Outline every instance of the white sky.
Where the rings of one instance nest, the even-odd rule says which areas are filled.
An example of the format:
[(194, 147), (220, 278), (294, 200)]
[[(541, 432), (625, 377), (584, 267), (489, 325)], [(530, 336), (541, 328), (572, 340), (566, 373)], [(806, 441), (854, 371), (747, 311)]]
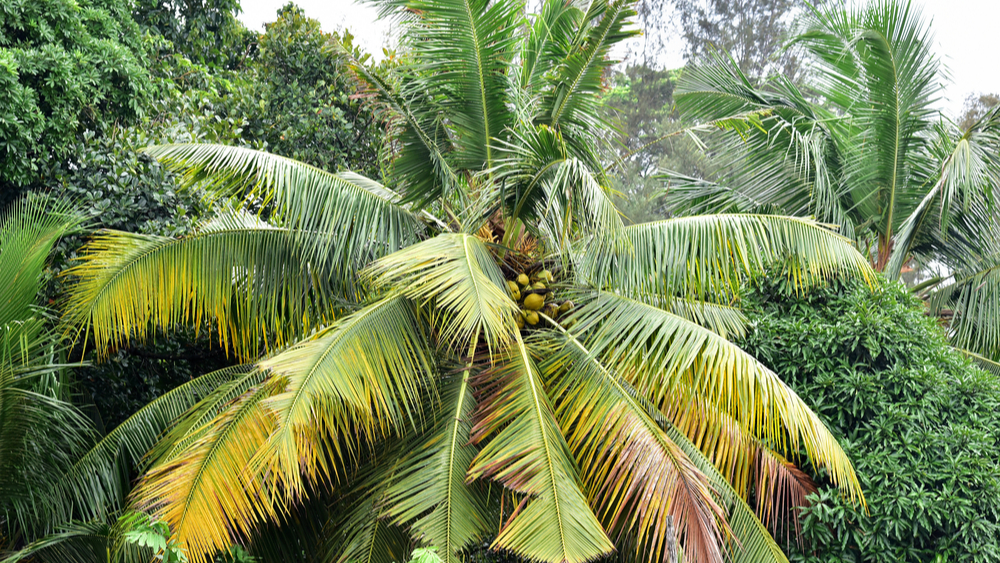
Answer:
[[(932, 20), (931, 28), (935, 38), (936, 53), (941, 56), (952, 78), (945, 91), (946, 98), (941, 105), (953, 118), (959, 114), (965, 97), (970, 93), (1000, 93), (1000, 67), (997, 63), (997, 55), (1000, 51), (1000, 33), (995, 26), (1000, 19), (1000, 0), (914, 0), (915, 4), (924, 6), (923, 18)], [(295, 0), (308, 16), (318, 19), (325, 30), (332, 31), (346, 28), (354, 34), (362, 47), (377, 57), (381, 54), (381, 48), (390, 44), (390, 28), (386, 23), (376, 21), (377, 13), (371, 6), (357, 4), (352, 0)], [(264, 22), (274, 21), (277, 11), (288, 0), (242, 0), (243, 12), (239, 18), (251, 29), (262, 30)], [(683, 63), (679, 50), (684, 46), (679, 42), (675, 42), (677, 50), (664, 61), (668, 67), (677, 67)]]

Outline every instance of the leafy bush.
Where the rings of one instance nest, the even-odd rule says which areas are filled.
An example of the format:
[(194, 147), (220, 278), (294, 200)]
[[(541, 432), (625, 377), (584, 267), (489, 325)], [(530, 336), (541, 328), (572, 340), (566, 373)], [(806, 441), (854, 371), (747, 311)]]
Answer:
[(34, 184), (38, 171), (63, 161), (83, 130), (101, 131), (115, 124), (135, 121), (142, 113), (151, 93), (151, 85), (147, 69), (146, 45), (128, 10), (128, 3), (111, 0), (15, 0), (0, 2), (0, 190)]
[(823, 418), (854, 462), (867, 499), (870, 515), (842, 500), (834, 487), (824, 486), (812, 499), (813, 505), (803, 512), (804, 548), (793, 548), (792, 560), (805, 562), (1000, 561), (1000, 466), (997, 455), (1000, 432), (1000, 387), (994, 377), (978, 369), (947, 345), (943, 331), (923, 311), (923, 306), (899, 284), (887, 284), (875, 293), (858, 284), (838, 284), (796, 299), (784, 297), (779, 282), (751, 291), (747, 305), (752, 324), (743, 346), (780, 375)]

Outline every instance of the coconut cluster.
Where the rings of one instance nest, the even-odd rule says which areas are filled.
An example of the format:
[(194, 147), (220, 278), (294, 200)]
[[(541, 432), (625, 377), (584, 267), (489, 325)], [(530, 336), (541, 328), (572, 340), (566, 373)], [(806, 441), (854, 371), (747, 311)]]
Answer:
[(521, 309), (516, 317), (517, 327), (522, 328), (537, 325), (541, 320), (540, 312), (554, 320), (573, 309), (574, 305), (570, 300), (559, 302), (552, 298), (552, 290), (545, 285), (553, 283), (553, 274), (548, 270), (542, 270), (532, 276), (522, 272), (514, 280), (507, 280), (507, 284), (511, 297), (520, 305)]

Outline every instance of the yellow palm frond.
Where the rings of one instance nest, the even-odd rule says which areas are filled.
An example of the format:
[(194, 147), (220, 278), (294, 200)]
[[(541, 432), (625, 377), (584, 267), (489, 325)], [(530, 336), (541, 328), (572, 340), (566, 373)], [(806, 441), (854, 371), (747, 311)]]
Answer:
[(154, 326), (166, 330), (185, 323), (199, 328), (206, 319), (216, 322), (219, 340), (245, 360), (255, 359), (261, 342), (276, 346), (307, 333), (332, 317), (333, 300), (338, 289), (329, 285), (334, 273), (312, 267), (296, 233), (269, 226), (243, 214), (221, 215), (194, 235), (181, 239), (108, 231), (98, 234), (84, 247), (82, 262), (66, 273), (74, 279), (63, 322), (79, 332), (92, 332), (99, 353), (105, 353), (108, 347), (127, 345), (132, 338), (143, 340)]
[(264, 476), (248, 470), (250, 462), (264, 444), (275, 426), (274, 417), (261, 403), (273, 390), (265, 384), (243, 395), (209, 424), (199, 429), (188, 445), (170, 458), (151, 468), (136, 487), (133, 496), (138, 505), (168, 524), (173, 535), (193, 563), (207, 563), (216, 553), (251, 533), (259, 523), (278, 518), (281, 507), (275, 504)]
[[(664, 561), (673, 541), (680, 541), (686, 559), (695, 562), (723, 561), (722, 549), (729, 534), (723, 509), (717, 504), (708, 480), (692, 463), (686, 454), (663, 431), (650, 413), (656, 411), (628, 383), (601, 364), (581, 342), (564, 331), (560, 337), (546, 340), (547, 346), (541, 350), (546, 358), (542, 368), (556, 403), (556, 415), (579, 464), (589, 498), (606, 528), (619, 543), (632, 544), (644, 560)], [(676, 528), (676, 539), (667, 532)], [(628, 536), (631, 542), (622, 542), (623, 536)]]
[(741, 431), (781, 451), (797, 451), (801, 445), (815, 465), (826, 467), (832, 479), (853, 502), (865, 502), (852, 464), (828, 429), (797, 395), (772, 372), (737, 346), (711, 331), (663, 310), (613, 294), (600, 292), (574, 316), (579, 324), (572, 331), (581, 335), (594, 354), (624, 377), (645, 397), (662, 409), (668, 409), (673, 405), (699, 401), (736, 421)]
[(422, 304), (433, 301), (437, 311), (433, 318), (445, 341), (452, 345), (466, 344), (482, 332), (489, 347), (497, 351), (508, 345), (516, 328), (513, 314), (518, 309), (509, 296), (505, 279), (486, 245), (474, 235), (461, 233), (440, 235), (380, 259), (364, 273), (378, 288), (400, 288), (404, 295)]
[(301, 494), (305, 487), (303, 476), (310, 482), (337, 475), (337, 468), (330, 465), (326, 457), (331, 450), (342, 457), (338, 447), (344, 441), (348, 447), (362, 437), (379, 437), (407, 425), (414, 427), (421, 423), (421, 394), (431, 386), (432, 363), (426, 352), (426, 344), (412, 304), (400, 295), (387, 297), (343, 318), (314, 337), (259, 363), (260, 368), (275, 376), (278, 391), (262, 404), (275, 417), (276, 427), (253, 462), (254, 467), (271, 475), (287, 495)]

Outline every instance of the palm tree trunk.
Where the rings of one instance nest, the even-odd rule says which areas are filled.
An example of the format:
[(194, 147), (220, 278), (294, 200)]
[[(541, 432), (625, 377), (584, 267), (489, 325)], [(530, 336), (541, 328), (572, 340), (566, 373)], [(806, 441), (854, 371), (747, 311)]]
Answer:
[(893, 240), (884, 234), (879, 234), (878, 249), (877, 255), (872, 267), (878, 272), (883, 272), (886, 267), (887, 266), (891, 256), (893, 247)]

